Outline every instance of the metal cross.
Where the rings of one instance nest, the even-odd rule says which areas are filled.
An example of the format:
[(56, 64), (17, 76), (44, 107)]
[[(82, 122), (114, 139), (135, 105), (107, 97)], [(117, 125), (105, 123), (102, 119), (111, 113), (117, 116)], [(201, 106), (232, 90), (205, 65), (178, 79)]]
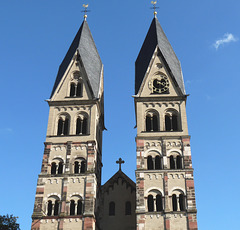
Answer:
[(81, 12), (84, 12), (84, 18), (86, 21), (87, 16), (87, 12), (89, 12), (89, 10), (87, 10), (89, 5), (87, 4), (83, 4), (83, 8), (84, 6), (85, 10)]
[(156, 7), (157, 1), (151, 1), (151, 4), (154, 6), (150, 9), (154, 9), (154, 15), (156, 18), (157, 13), (156, 9), (158, 9), (160, 7)]
[(123, 161), (120, 157), (118, 161), (115, 162), (118, 164), (119, 164), (119, 169), (121, 172), (121, 164), (124, 164), (126, 162), (124, 161)]

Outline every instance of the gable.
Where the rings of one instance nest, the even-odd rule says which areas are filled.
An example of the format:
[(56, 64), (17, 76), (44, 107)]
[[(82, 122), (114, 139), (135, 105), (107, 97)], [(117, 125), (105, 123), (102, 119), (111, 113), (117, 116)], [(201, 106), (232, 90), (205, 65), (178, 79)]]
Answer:
[(150, 64), (155, 50), (158, 45), (159, 49), (159, 52), (163, 62), (164, 62), (165, 66), (168, 70), (168, 71), (172, 78), (176, 82), (176, 86), (180, 88), (179, 89), (182, 95), (185, 95), (185, 89), (182, 74), (181, 66), (179, 61), (175, 53), (164, 32), (157, 18), (154, 18), (152, 22), (137, 59), (135, 63), (135, 95), (137, 95), (144, 79), (148, 68)]
[(145, 76), (142, 82), (138, 92), (139, 97), (150, 97), (148, 96), (155, 97), (177, 96), (178, 96), (182, 95), (177, 84), (175, 80), (169, 72), (169, 71), (163, 58), (161, 57), (160, 52), (158, 46), (157, 46), (146, 72)]
[(76, 52), (67, 69), (61, 80), (56, 88), (54, 93), (51, 98), (51, 101), (55, 101), (82, 100), (86, 100), (93, 99), (93, 92), (86, 73), (85, 69), (82, 64), (78, 57), (78, 52)]

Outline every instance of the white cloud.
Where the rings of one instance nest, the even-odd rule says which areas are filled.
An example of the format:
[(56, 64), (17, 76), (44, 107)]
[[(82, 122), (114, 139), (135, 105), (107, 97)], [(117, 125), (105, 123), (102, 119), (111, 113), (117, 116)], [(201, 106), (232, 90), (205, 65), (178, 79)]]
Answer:
[(232, 34), (230, 33), (225, 33), (223, 37), (223, 38), (220, 39), (215, 41), (216, 42), (212, 45), (216, 48), (216, 51), (219, 47), (220, 46), (226, 44), (226, 43), (235, 42), (239, 39), (237, 38)]

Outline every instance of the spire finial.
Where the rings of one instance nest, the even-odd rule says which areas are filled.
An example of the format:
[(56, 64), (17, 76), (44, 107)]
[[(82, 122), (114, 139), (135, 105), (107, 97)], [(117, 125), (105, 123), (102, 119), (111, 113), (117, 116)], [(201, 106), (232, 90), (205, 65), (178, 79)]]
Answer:
[(90, 12), (87, 10), (89, 5), (87, 4), (83, 4), (84, 9), (85, 7), (84, 11), (81, 12), (84, 12), (84, 20), (88, 19), (87, 18), (87, 12)]
[(119, 158), (119, 160), (115, 162), (118, 164), (119, 164), (119, 171), (121, 171), (121, 164), (122, 164), (126, 162), (121, 159), (123, 158)]
[(156, 17), (157, 13), (156, 9), (158, 9), (160, 7), (156, 7), (157, 1), (151, 1), (152, 6), (153, 5), (152, 9), (154, 9), (154, 17)]

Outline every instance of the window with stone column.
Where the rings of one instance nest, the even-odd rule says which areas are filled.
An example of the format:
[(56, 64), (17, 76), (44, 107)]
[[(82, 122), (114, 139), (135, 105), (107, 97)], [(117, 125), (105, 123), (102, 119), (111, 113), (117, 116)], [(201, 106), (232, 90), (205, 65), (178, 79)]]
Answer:
[(172, 203), (171, 201), (172, 211), (185, 211), (186, 209), (186, 198), (184, 192), (181, 190), (174, 190), (172, 193), (171, 198), (170, 196)]
[(70, 121), (70, 116), (67, 114), (62, 114), (58, 116), (57, 123), (57, 135), (60, 136), (64, 136), (69, 135)]
[(47, 216), (58, 216), (60, 212), (60, 200), (58, 196), (50, 196), (48, 199), (46, 207), (47, 211), (46, 209)]
[(70, 90), (69, 97), (82, 97), (83, 93), (83, 87), (82, 80), (80, 72), (76, 72), (72, 74), (72, 78), (70, 82)]
[(165, 113), (165, 131), (180, 131), (180, 121), (178, 112), (175, 110), (167, 110)]
[(145, 131), (148, 132), (156, 132), (160, 130), (159, 120), (159, 116), (158, 112), (154, 110), (149, 110), (151, 111), (147, 111), (145, 118)]
[(170, 170), (171, 169), (183, 169), (183, 159), (182, 155), (181, 155), (177, 152), (171, 152), (168, 157), (168, 162)]
[(88, 125), (89, 127), (88, 121), (89, 123), (88, 115), (85, 113), (80, 113), (82, 114), (78, 114), (76, 121), (76, 135), (84, 135), (88, 134)]
[(164, 198), (162, 194), (159, 190), (155, 189), (148, 191), (148, 195), (146, 201), (147, 199), (147, 208), (148, 212), (160, 212), (164, 210), (163, 207), (164, 202), (163, 201)]

